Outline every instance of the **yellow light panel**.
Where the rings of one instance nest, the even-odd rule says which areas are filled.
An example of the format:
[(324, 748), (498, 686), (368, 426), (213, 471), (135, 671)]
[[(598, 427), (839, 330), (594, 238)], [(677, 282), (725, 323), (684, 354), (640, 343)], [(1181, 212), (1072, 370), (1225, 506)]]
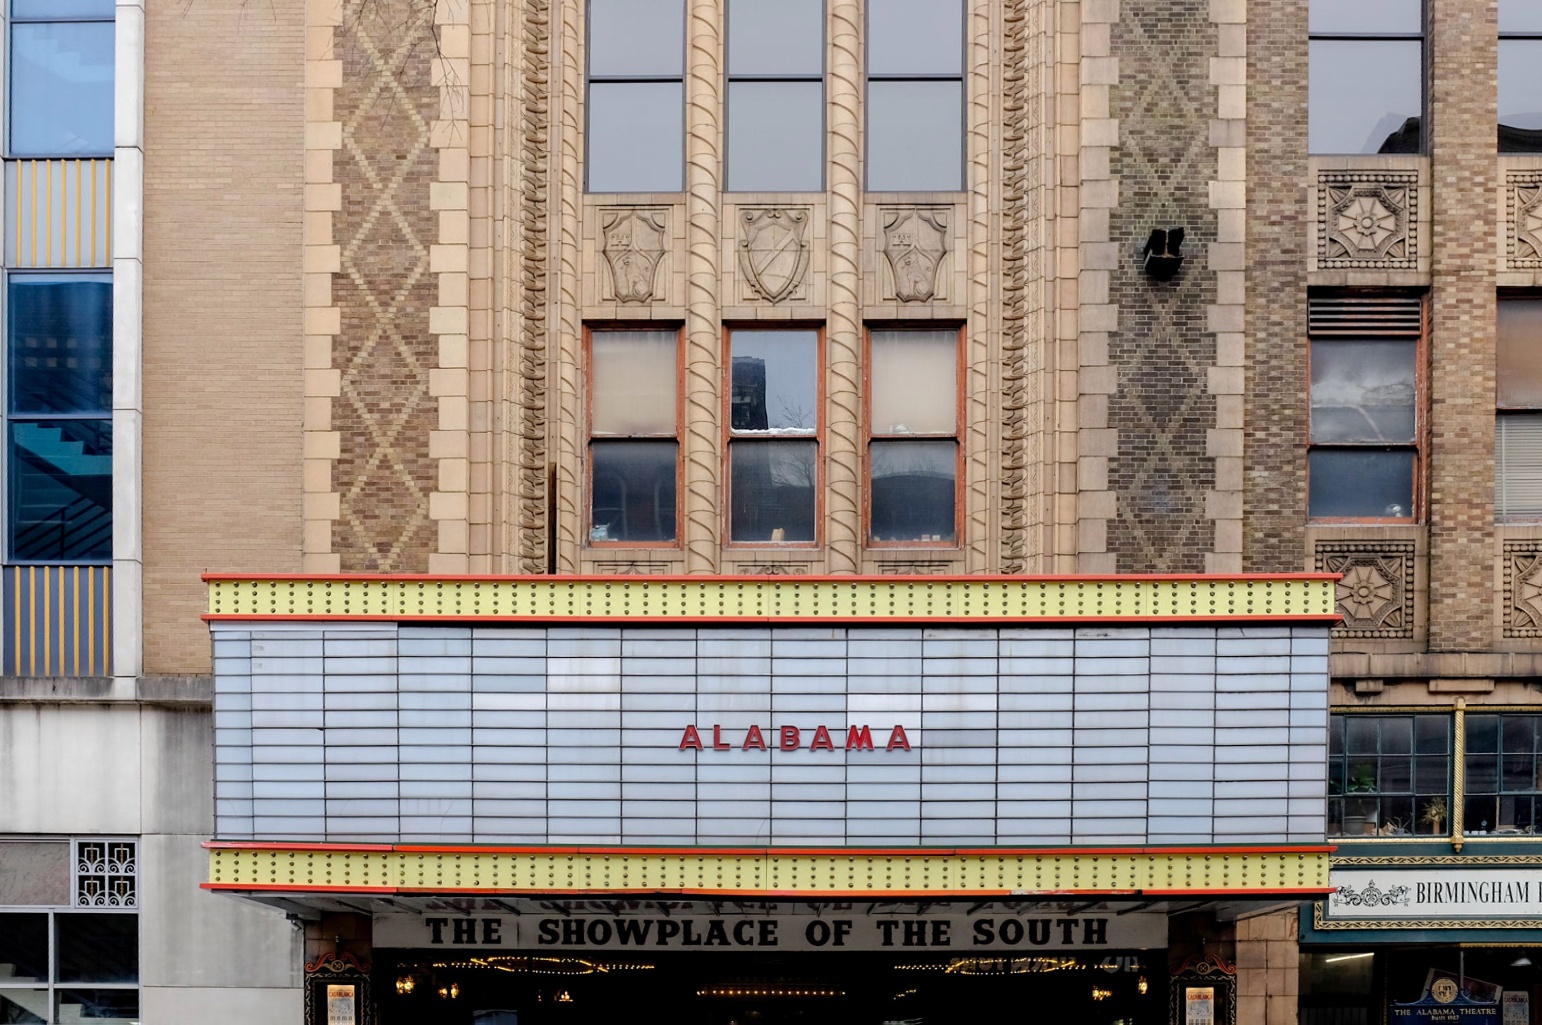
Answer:
[(1003, 896), (1067, 893), (1166, 896), (1278, 895), (1322, 896), (1328, 892), (1328, 846), (1103, 849), (939, 850), (549, 848), (437, 847), (374, 845), (211, 843), (208, 888), (243, 892), (571, 894), (652, 893), (794, 897), (831, 896), (958, 895)]
[(209, 588), (208, 619), (307, 619), (604, 621), (613, 620), (683, 622), (808, 621), (888, 622), (920, 620), (1018, 623), (1061, 620), (1138, 621), (1335, 620), (1335, 577), (1323, 575), (1269, 577), (923, 578), (523, 577), (292, 577), (213, 575), (205, 578)]

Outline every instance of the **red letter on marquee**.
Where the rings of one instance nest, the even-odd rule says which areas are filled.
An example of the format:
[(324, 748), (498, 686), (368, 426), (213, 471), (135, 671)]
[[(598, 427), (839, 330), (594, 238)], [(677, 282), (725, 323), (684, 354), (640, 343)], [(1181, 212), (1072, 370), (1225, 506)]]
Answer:
[(849, 727), (846, 743), (846, 750), (873, 750), (873, 741), (869, 726), (865, 725), (860, 727), (854, 726)]
[(810, 751), (819, 750), (834, 750), (833, 742), (828, 730), (823, 724), (817, 727), (815, 735), (811, 744)]
[(721, 738), (721, 726), (717, 724), (713, 724), (713, 750), (727, 750), (732, 746)]
[(801, 737), (800, 730), (794, 726), (782, 726), (780, 730), (780, 746), (782, 750), (787, 751), (797, 750), (801, 745)]
[(887, 752), (899, 747), (906, 751), (911, 751), (910, 743), (902, 725), (895, 724), (891, 732), (891, 736), (886, 747)]
[(759, 726), (757, 725), (752, 725), (748, 728), (745, 740), (742, 746), (743, 750), (759, 749), (763, 751), (768, 749)]
[(689, 725), (685, 727), (683, 735), (679, 745), (679, 750), (693, 749), (699, 751), (703, 750), (703, 744), (695, 726)]

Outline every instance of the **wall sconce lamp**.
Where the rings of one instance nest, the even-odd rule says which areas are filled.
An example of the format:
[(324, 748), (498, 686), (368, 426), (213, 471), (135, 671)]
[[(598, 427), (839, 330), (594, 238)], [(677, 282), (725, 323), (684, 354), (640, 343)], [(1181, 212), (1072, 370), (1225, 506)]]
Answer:
[(1182, 265), (1184, 259), (1180, 251), (1185, 235), (1185, 229), (1181, 227), (1167, 229), (1153, 229), (1143, 250), (1144, 268), (1147, 274), (1156, 280), (1163, 281), (1170, 280)]

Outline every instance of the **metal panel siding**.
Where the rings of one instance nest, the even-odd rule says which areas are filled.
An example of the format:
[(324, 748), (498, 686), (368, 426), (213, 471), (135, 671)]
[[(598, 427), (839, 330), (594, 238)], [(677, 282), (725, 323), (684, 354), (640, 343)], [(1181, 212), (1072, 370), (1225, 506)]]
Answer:
[[(222, 720), (217, 738), (218, 831), (221, 838), (428, 838), (447, 843), (746, 843), (763, 845), (1216, 843), (1320, 839), (1322, 821), (1308, 800), (1323, 789), (1327, 654), (1310, 627), (1259, 627), (1220, 635), (1216, 627), (881, 629), (856, 626), (780, 629), (398, 627), (366, 638), (347, 634), (350, 628), (317, 624), (252, 641), (249, 663), (231, 649), (217, 674), (217, 708), (223, 713), (250, 695), (250, 723)], [(844, 751), (847, 725), (870, 726), (875, 751)], [(1226, 673), (1222, 667), (1281, 657), (1286, 671)], [(894, 724), (904, 726), (913, 750), (883, 751)], [(706, 751), (681, 751), (681, 731), (697, 725)], [(784, 724), (800, 728), (798, 750), (776, 750)], [(809, 750), (820, 723), (829, 727), (835, 751)], [(745, 729), (760, 725), (768, 751), (746, 750)], [(1298, 654), (1257, 654), (1249, 642)]]
[(0, 579), (0, 622), (3, 626), (1, 675), (40, 677), (111, 676), (111, 568), (107, 566), (13, 565), (4, 567)]

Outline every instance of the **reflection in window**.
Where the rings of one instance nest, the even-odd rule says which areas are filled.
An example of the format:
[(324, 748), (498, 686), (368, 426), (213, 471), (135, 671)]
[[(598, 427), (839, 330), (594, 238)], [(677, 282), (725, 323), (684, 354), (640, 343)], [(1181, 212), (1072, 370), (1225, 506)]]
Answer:
[(1542, 825), (1542, 779), (1538, 777), (1542, 767), (1542, 715), (1521, 713), (1468, 714), (1466, 720), (1464, 831), (1469, 834), (1504, 833), (1536, 833)]
[(1423, 310), (1417, 297), (1356, 298), (1312, 300), (1311, 307), (1311, 361), (1309, 481), (1309, 516), (1319, 519), (1377, 519), (1408, 520), (1414, 518), (1417, 469), (1418, 392), (1417, 363)]
[(1421, 0), (1310, 0), (1309, 15), (1309, 151), (1314, 154), (1414, 153), (1422, 150), (1421, 119), (1423, 108), (1423, 41)]
[(869, 479), (868, 537), (871, 544), (921, 543), (953, 545), (957, 543), (958, 446), (958, 333), (954, 330), (875, 330), (870, 333), (869, 445), (868, 449)]
[(679, 469), (678, 337), (675, 331), (616, 331), (592, 332), (590, 371), (590, 542), (668, 543), (676, 539), (677, 482)]
[(734, 543), (815, 541), (818, 474), (818, 334), (811, 330), (735, 330), (730, 335), (730, 491), (729, 534)]
[(111, 276), (103, 274), (14, 274), (9, 278), (6, 353), (7, 385), (5, 403), (6, 550), (8, 559), (19, 561), (103, 561), (111, 558), (112, 496)]
[(140, 1020), (138, 987), (139, 927), (137, 915), (43, 910), (0, 915), (0, 1021), (28, 1023), (69, 1022), (136, 1022)]
[[(17, 4), (10, 29), (10, 154), (20, 157), (111, 156), (114, 147), (113, 118), (114, 40), (113, 9), (103, 4), (74, 2), (61, 5)], [(55, 20), (21, 20), (28, 15)], [(101, 20), (61, 20), (69, 16)]]
[(732, 0), (727, 7), (727, 188), (736, 191), (817, 191), (823, 188), (823, 101), (824, 12), (822, 0), (780, 0), (772, 5), (759, 0)]
[(1450, 717), (1439, 714), (1393, 715), (1369, 714), (1344, 714), (1330, 716), (1328, 828), (1329, 835), (1446, 835), (1449, 831)]
[(1498, 80), (1498, 148), (1501, 153), (1542, 152), (1542, 5), (1533, 0), (1499, 0)]
[(589, 20), (586, 188), (593, 192), (677, 192), (683, 188), (684, 143), (684, 0), (590, 0)]
[(1495, 480), (1495, 514), (1502, 519), (1524, 519), (1542, 517), (1542, 299), (1501, 299), (1497, 305), (1497, 398)]
[(963, 188), (963, 9), (960, 0), (870, 0), (868, 7), (867, 88), (867, 188), (871, 191), (955, 191)]

